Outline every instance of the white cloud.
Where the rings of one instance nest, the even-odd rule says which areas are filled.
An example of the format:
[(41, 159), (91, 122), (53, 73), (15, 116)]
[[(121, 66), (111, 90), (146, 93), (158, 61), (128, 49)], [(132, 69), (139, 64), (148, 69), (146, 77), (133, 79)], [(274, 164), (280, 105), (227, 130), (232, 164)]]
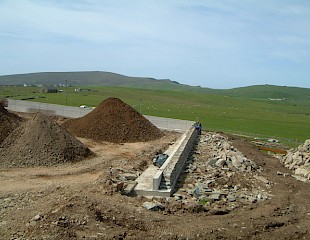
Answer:
[[(278, 71), (298, 71), (305, 74), (303, 79), (307, 79), (305, 66), (309, 68), (310, 36), (310, 7), (307, 1), (254, 1), (225, 1), (173, 0), (169, 1), (133, 0), (102, 1), (96, 0), (51, 0), (47, 1), (31, 0), (5, 0), (0, 2), (0, 53), (8, 60), (2, 60), (0, 74), (49, 70), (58, 71), (88, 69), (114, 71), (125, 74), (168, 78), (189, 84), (208, 86), (211, 82), (213, 87), (236, 86), (254, 82), (261, 83), (272, 83), (273, 79), (280, 77), (287, 81), (291, 81)], [(14, 67), (10, 65), (14, 59), (20, 63)], [(28, 54), (34, 59), (33, 63), (27, 62)], [(289, 63), (293, 64), (304, 63), (291, 69)], [(300, 85), (310, 86), (309, 84), (301, 81)], [(46, 62), (42, 64), (43, 55)], [(22, 57), (17, 57), (19, 53)]]

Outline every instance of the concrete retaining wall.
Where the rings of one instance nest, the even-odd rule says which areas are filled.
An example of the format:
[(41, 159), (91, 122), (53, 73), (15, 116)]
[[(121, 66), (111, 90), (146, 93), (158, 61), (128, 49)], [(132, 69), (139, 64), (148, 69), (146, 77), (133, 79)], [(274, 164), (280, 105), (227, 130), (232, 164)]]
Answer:
[(159, 169), (156, 173), (153, 178), (153, 190), (159, 190), (160, 185), (161, 183), (163, 172), (163, 171)]
[(193, 126), (188, 132), (187, 136), (186, 137), (182, 142), (182, 143), (175, 153), (172, 157), (169, 163), (165, 168), (163, 171), (162, 178), (166, 183), (170, 184), (171, 191), (173, 192), (175, 188), (178, 179), (183, 169), (187, 159), (197, 139), (197, 132)]
[(158, 195), (163, 196), (160, 187), (163, 182), (169, 191), (165, 190), (165, 195), (170, 196), (173, 192), (175, 188), (178, 179), (183, 169), (187, 159), (189, 155), (198, 136), (194, 126), (191, 129), (186, 131), (172, 147), (174, 149), (168, 149), (165, 153), (169, 155), (168, 159), (165, 162), (157, 171), (153, 178), (153, 191), (158, 191)]

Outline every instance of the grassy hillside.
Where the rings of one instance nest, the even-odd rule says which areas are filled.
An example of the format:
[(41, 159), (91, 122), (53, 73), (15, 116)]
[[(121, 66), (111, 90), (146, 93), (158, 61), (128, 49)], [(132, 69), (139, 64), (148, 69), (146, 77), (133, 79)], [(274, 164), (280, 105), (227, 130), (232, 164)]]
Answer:
[(45, 94), (39, 93), (37, 88), (29, 87), (2, 87), (0, 91), (0, 96), (7, 96), (17, 99), (34, 98), (33, 101), (38, 101), (65, 105), (67, 100), (67, 104), (75, 106), (83, 105), (96, 106), (104, 99), (111, 96), (118, 97), (135, 108), (140, 112), (140, 106), (143, 114), (166, 117), (202, 121), (204, 129), (219, 131), (239, 133), (254, 136), (280, 138), (284, 141), (293, 145), (310, 137), (310, 103), (300, 103), (296, 101), (292, 103), (288, 101), (276, 101), (262, 100), (267, 96), (261, 96), (258, 100), (218, 94), (208, 94), (199, 92), (183, 91), (171, 91), (152, 89), (141, 89), (118, 87), (91, 86), (86, 87), (91, 91), (85, 92), (74, 92), (74, 87), (69, 87), (67, 93), (49, 93)]
[(97, 86), (114, 86), (144, 89), (151, 89), (194, 92), (203, 93), (208, 93), (226, 96), (250, 99), (272, 101), (279, 101), (293, 103), (306, 103), (310, 102), (310, 89), (302, 88), (280, 86), (264, 85), (245, 87), (223, 90), (212, 89), (186, 85), (166, 79), (159, 80), (154, 78), (134, 77), (130, 77), (115, 73), (98, 71), (89, 71), (87, 72), (57, 72), (35, 73), (0, 76), (0, 85), (22, 85), (26, 84), (31, 85), (37, 85), (42, 84), (51, 85), (68, 84), (74, 86), (80, 85)]
[(214, 93), (222, 95), (247, 99), (265, 100), (272, 101), (284, 102), (295, 103), (301, 103), (308, 104), (310, 101), (310, 89), (308, 88), (289, 87), (285, 86), (263, 85), (256, 85), (258, 86), (253, 86), (237, 88), (226, 90), (215, 90)]
[(50, 72), (40, 73), (18, 74), (12, 75), (0, 76), (0, 85), (40, 85), (38, 84), (53, 85), (65, 84), (74, 85), (82, 85), (105, 86), (117, 86), (152, 89), (182, 90), (195, 87), (186, 86), (173, 81), (167, 79), (163, 79), (159, 80), (158, 79), (141, 77), (130, 77), (119, 74), (109, 72), (95, 71), (90, 72)]

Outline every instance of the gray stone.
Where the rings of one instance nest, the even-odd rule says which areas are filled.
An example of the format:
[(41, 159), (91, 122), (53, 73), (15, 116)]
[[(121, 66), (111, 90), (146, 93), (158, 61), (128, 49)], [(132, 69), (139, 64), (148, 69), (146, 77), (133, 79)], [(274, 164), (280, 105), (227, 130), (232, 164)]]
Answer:
[(0, 227), (6, 225), (7, 223), (7, 221), (1, 221), (0, 223)]
[(223, 166), (227, 163), (226, 162), (224, 159), (220, 159), (214, 164), (219, 167), (225, 167)]
[(197, 188), (196, 186), (194, 190), (193, 191), (193, 196), (197, 198), (200, 196), (201, 196), (202, 189), (201, 188), (197, 186)]
[(232, 177), (234, 174), (231, 172), (227, 172), (227, 174), (226, 174), (228, 178)]
[(233, 195), (229, 194), (226, 198), (229, 202), (235, 202), (236, 201), (236, 197)]
[(29, 225), (32, 226), (36, 226), (37, 225), (37, 221), (30, 221)]
[(296, 167), (295, 174), (298, 175), (299, 175), (303, 177), (308, 178), (309, 175), (310, 177), (310, 168), (306, 169), (306, 167), (298, 167), (297, 169)]
[(218, 155), (219, 159), (227, 159), (227, 156), (225, 152), (219, 152), (219, 157)]
[(38, 214), (32, 218), (31, 221), (36, 221), (40, 220), (43, 216), (39, 214)]
[(243, 163), (239, 169), (243, 172), (247, 170), (247, 165), (246, 167)]
[(240, 189), (240, 185), (238, 184), (234, 186), (234, 190), (237, 191)]
[(205, 193), (209, 193), (213, 191), (211, 190), (213, 189), (205, 188), (203, 189)]
[(222, 146), (224, 150), (229, 150), (230, 148), (230, 144), (229, 143), (225, 141), (226, 142), (223, 142)]
[(262, 176), (254, 175), (255, 178), (260, 181), (266, 184), (269, 184), (270, 183), (269, 180)]
[(214, 201), (216, 201), (220, 200), (220, 198), (221, 194), (219, 193), (213, 193), (211, 194), (207, 197)]
[(181, 200), (183, 199), (183, 195), (179, 194), (174, 194), (174, 198), (176, 201)]
[(309, 181), (305, 178), (298, 175), (290, 175), (297, 180), (304, 182), (308, 182)]
[(161, 203), (155, 202), (144, 202), (143, 205), (143, 207), (147, 209), (147, 210), (154, 211), (164, 210), (165, 208)]
[(241, 162), (234, 156), (231, 157), (232, 163), (232, 165), (237, 168), (240, 168), (241, 166)]
[(131, 182), (125, 187), (127, 188), (123, 189), (122, 194), (128, 195), (133, 191), (137, 184), (137, 182)]
[(233, 166), (231, 158), (230, 158), (226, 160), (226, 163), (227, 165), (230, 169), (234, 167)]
[(252, 161), (251, 160), (252, 166), (251, 164), (252, 169), (257, 169), (258, 167), (256, 163)]
[(125, 173), (120, 175), (123, 180), (136, 180), (137, 176), (136, 174), (129, 173)]
[(259, 194), (256, 196), (257, 200), (263, 200), (263, 198), (262, 194)]
[(258, 200), (257, 199), (256, 197), (248, 196), (248, 200), (252, 203), (254, 203)]
[(247, 160), (243, 155), (241, 152), (237, 152), (237, 154), (235, 155), (237, 159), (240, 163), (243, 163), (247, 161)]
[(208, 161), (207, 166), (216, 167), (216, 163), (218, 160), (217, 156), (216, 158), (212, 158)]

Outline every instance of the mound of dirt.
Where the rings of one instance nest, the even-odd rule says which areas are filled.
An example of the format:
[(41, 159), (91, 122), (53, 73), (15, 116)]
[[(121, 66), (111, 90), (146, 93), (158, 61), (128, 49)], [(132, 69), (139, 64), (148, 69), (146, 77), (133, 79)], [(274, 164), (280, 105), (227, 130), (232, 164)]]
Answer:
[(13, 130), (19, 126), (22, 120), (20, 117), (8, 111), (0, 104), (0, 145), (4, 140)]
[(13, 131), (0, 145), (0, 165), (7, 167), (18, 166), (16, 167), (27, 166), (48, 166), (68, 162), (75, 162), (83, 159), (93, 153), (90, 150), (64, 129), (62, 128), (48, 116), (40, 114), (36, 114), (33, 119), (29, 120)]
[(134, 109), (117, 98), (109, 98), (105, 100), (91, 112), (83, 117), (66, 121), (63, 125), (68, 131), (75, 135), (80, 137), (92, 139), (96, 141), (104, 141), (116, 143), (135, 142), (143, 142), (158, 139), (162, 137), (163, 133), (148, 120)]

